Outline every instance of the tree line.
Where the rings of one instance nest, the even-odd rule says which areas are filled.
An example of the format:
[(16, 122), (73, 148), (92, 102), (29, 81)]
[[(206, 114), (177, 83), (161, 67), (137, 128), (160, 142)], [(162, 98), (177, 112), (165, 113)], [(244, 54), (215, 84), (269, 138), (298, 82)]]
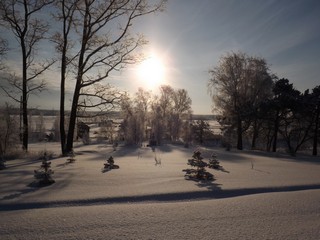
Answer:
[(179, 141), (183, 139), (186, 143), (189, 139), (191, 134), (190, 129), (191, 127), (190, 122), (192, 110), (191, 109), (191, 99), (185, 89), (174, 89), (168, 85), (164, 85), (159, 88), (159, 95), (152, 95), (152, 93), (141, 88), (136, 92), (133, 98), (126, 96), (121, 103), (121, 110), (123, 121), (120, 127), (120, 134), (128, 144), (140, 144), (144, 141), (149, 140), (151, 144), (160, 145), (165, 140), (172, 142)]
[(227, 141), (231, 144), (235, 144), (238, 150), (243, 150), (243, 137), (249, 140), (252, 149), (258, 148), (262, 148), (268, 151), (276, 152), (280, 144), (284, 144), (290, 153), (294, 154), (302, 148), (312, 148), (312, 154), (317, 156), (317, 150), (319, 138), (320, 91), (320, 86), (314, 87), (311, 91), (309, 90), (302, 92), (294, 88), (293, 84), (287, 79), (283, 78), (280, 79), (275, 75), (271, 73), (266, 62), (263, 58), (249, 56), (241, 52), (233, 52), (222, 56), (218, 65), (210, 70), (210, 79), (208, 83), (208, 89), (212, 97), (214, 109), (220, 116), (219, 121), (222, 126)]
[[(186, 120), (191, 110), (191, 101), (185, 89), (174, 90), (169, 86), (161, 86), (159, 95), (152, 96), (144, 90), (139, 90), (133, 98), (111, 86), (107, 81), (111, 74), (124, 68), (128, 65), (139, 62), (142, 58), (136, 53), (147, 43), (143, 35), (133, 32), (133, 25), (135, 20), (148, 14), (159, 12), (165, 8), (166, 0), (151, 1), (143, 0), (37, 0), (31, 1), (1, 0), (0, 5), (0, 28), (16, 40), (21, 61), (21, 71), (13, 70), (4, 62), (4, 57), (12, 52), (12, 42), (0, 36), (0, 69), (3, 80), (0, 84), (1, 90), (20, 105), (22, 110), (22, 131), (21, 135), (23, 149), (27, 152), (29, 139), (28, 102), (30, 95), (45, 90), (47, 85), (42, 76), (51, 68), (59, 72), (60, 94), (59, 129), (62, 154), (72, 151), (77, 117), (91, 109), (100, 110), (99, 114), (104, 114), (118, 106), (121, 108), (124, 120), (121, 130), (127, 141), (136, 144), (145, 139), (148, 125), (152, 130), (152, 137), (159, 143), (165, 139), (176, 140), (182, 137), (186, 143), (190, 140), (191, 132), (196, 133), (199, 143), (203, 142), (204, 134), (208, 129), (208, 124), (203, 121), (191, 122)], [(209, 71), (211, 77), (208, 83), (208, 88), (214, 104), (214, 113), (218, 115), (225, 139), (230, 144), (235, 144), (239, 150), (244, 148), (244, 141), (250, 139), (251, 148), (263, 148), (269, 151), (276, 151), (280, 144), (284, 144), (292, 154), (304, 147), (312, 146), (313, 155), (317, 155), (319, 132), (320, 91), (318, 85), (310, 91), (301, 92), (294, 88), (288, 79), (280, 79), (271, 72), (264, 58), (252, 57), (239, 52), (223, 55), (218, 65)], [(55, 47), (55, 54), (51, 60), (39, 54), (40, 43), (45, 41)], [(65, 109), (66, 84), (73, 86), (72, 104), (70, 110)], [(69, 116), (65, 116), (65, 112), (70, 112)], [(6, 116), (5, 122), (11, 120)]]

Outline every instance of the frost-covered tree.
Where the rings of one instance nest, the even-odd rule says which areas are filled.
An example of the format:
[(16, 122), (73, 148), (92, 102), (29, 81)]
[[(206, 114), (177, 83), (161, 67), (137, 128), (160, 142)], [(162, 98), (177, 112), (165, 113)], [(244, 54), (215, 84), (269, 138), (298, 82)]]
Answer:
[(152, 95), (151, 93), (140, 88), (133, 98), (130, 98), (128, 94), (122, 98), (121, 109), (123, 120), (121, 127), (122, 133), (128, 143), (138, 144), (146, 140), (152, 136), (152, 140), (158, 144), (162, 143), (163, 139), (175, 141), (184, 136), (184, 134), (181, 130), (185, 122), (188, 122), (191, 112), (191, 100), (186, 90), (182, 89), (175, 90), (170, 85), (160, 87), (160, 95)]
[(228, 120), (228, 127), (236, 130), (237, 134), (237, 148), (241, 150), (243, 147), (243, 133), (248, 129), (251, 124), (251, 119), (257, 106), (270, 95), (272, 87), (272, 82), (274, 77), (269, 71), (268, 65), (264, 59), (249, 56), (242, 52), (236, 53), (232, 52), (221, 57), (219, 65), (210, 70), (211, 77), (208, 83), (208, 89), (212, 97), (214, 105), (214, 109), (220, 113), (223, 119)]
[(120, 129), (122, 133), (122, 135), (124, 139), (127, 144), (136, 144), (136, 145), (142, 142), (143, 140), (143, 133), (144, 129), (143, 127), (144, 123), (142, 122), (138, 112), (134, 103), (135, 102), (131, 100), (129, 96), (125, 96), (122, 100), (121, 105), (121, 109), (123, 120), (120, 126)]
[(201, 144), (203, 144), (205, 140), (211, 133), (210, 126), (208, 122), (204, 120), (196, 120), (198, 121), (193, 121), (191, 125), (192, 127), (193, 138), (198, 142)]
[(175, 141), (182, 137), (182, 128), (183, 122), (188, 121), (192, 112), (191, 107), (191, 99), (185, 89), (181, 89), (175, 90), (171, 86), (167, 85), (160, 86), (160, 94), (153, 99), (151, 106), (151, 128), (153, 129), (153, 133), (156, 139), (159, 144), (165, 139), (171, 141)]
[(172, 98), (173, 96), (173, 104), (171, 116), (169, 116), (169, 123), (170, 135), (172, 140), (175, 141), (179, 140), (182, 134), (182, 128), (183, 122), (188, 122), (189, 119), (192, 111), (191, 110), (191, 105), (192, 101), (188, 94), (188, 92), (184, 89), (179, 89), (174, 91)]

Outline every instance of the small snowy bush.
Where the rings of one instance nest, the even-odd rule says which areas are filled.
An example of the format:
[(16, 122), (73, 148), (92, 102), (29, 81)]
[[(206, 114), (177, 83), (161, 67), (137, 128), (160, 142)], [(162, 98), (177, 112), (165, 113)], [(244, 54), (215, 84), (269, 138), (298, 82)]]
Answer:
[(69, 157), (67, 159), (67, 163), (71, 163), (75, 162), (76, 158), (75, 160), (75, 154), (73, 150), (71, 150), (71, 151), (68, 155)]
[(220, 163), (217, 158), (217, 155), (216, 154), (212, 154), (210, 160), (209, 158), (209, 162), (208, 167), (213, 169), (217, 169), (221, 168)]
[(34, 171), (34, 177), (39, 180), (39, 184), (40, 186), (45, 185), (49, 185), (55, 182), (52, 178), (51, 175), (55, 173), (54, 172), (51, 168), (51, 162), (48, 161), (48, 156), (46, 152), (44, 152), (41, 165), (39, 169), (35, 170)]
[(203, 161), (203, 157), (201, 156), (201, 152), (198, 150), (196, 150), (193, 154), (192, 159), (188, 159), (188, 165), (192, 166), (194, 168), (186, 169), (182, 170), (185, 172), (186, 172), (185, 177), (186, 179), (203, 180), (213, 180), (214, 178), (212, 173), (207, 172), (205, 168), (209, 166), (208, 165), (207, 163)]
[(114, 159), (111, 155), (108, 159), (107, 157), (105, 164), (104, 162), (104, 168), (102, 170), (103, 172), (108, 171), (112, 169), (119, 169), (119, 166), (114, 164)]

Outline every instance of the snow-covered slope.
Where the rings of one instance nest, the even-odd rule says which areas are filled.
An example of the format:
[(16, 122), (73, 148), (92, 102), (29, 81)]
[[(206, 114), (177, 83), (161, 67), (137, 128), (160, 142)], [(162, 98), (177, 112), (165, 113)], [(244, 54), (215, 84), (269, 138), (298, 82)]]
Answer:
[[(56, 183), (47, 187), (37, 188), (28, 185), (34, 181), (33, 171), (40, 166), (40, 161), (16, 160), (7, 162), (8, 169), (0, 171), (0, 229), (1, 239), (177, 239), (317, 239), (320, 234), (320, 163), (319, 158), (300, 156), (294, 158), (278, 154), (255, 152), (227, 152), (223, 149), (216, 148), (208, 149), (202, 148), (203, 155), (208, 158), (214, 150), (225, 171), (211, 171), (217, 180), (211, 182), (198, 182), (185, 180), (183, 169), (188, 168), (187, 159), (191, 157), (194, 148), (187, 149), (179, 146), (167, 145), (157, 148), (154, 153), (149, 147), (138, 148), (119, 146), (115, 152), (112, 147), (101, 144), (84, 146), (80, 144), (75, 147), (76, 159), (74, 163), (67, 164), (65, 157), (51, 160)], [(30, 145), (32, 151), (48, 150), (59, 154), (59, 143)], [(106, 158), (112, 155), (119, 168), (106, 172), (101, 171)]]

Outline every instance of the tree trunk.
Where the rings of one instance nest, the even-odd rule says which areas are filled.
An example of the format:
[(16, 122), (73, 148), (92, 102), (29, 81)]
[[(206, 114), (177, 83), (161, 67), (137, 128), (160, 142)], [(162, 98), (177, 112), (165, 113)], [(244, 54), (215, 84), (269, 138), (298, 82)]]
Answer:
[(313, 139), (313, 156), (317, 156), (318, 139), (319, 125), (320, 106), (318, 104), (317, 109), (317, 110), (315, 122), (315, 127)]
[(275, 152), (276, 152), (277, 148), (277, 141), (279, 126), (279, 111), (277, 111), (276, 115), (274, 130), (274, 135), (273, 146), (272, 151)]
[[(22, 102), (23, 110), (23, 134), (22, 138), (23, 142), (23, 150), (27, 152), (28, 150), (28, 133), (29, 129), (28, 124), (28, 118), (27, 103), (27, 99), (25, 91), (23, 90), (23, 104)], [(24, 86), (23, 89), (26, 89), (25, 84), (22, 85)]]
[(266, 151), (269, 152), (270, 152), (271, 148), (271, 146), (273, 139), (274, 138), (270, 137), (270, 134), (268, 134), (267, 139)]
[(65, 84), (64, 71), (62, 71), (61, 74), (62, 78), (61, 76), (60, 101), (60, 134), (61, 150), (63, 155), (67, 154), (66, 153), (66, 139), (65, 126), (64, 128), (65, 122), (65, 110), (64, 106), (65, 96)]
[(81, 80), (77, 79), (76, 87), (74, 92), (72, 106), (70, 116), (68, 131), (67, 137), (67, 141), (65, 151), (66, 153), (71, 152), (73, 148), (73, 144), (74, 134), (76, 124), (77, 112), (79, 96), (81, 87), (80, 86), (80, 81)]
[(243, 149), (242, 134), (242, 121), (240, 116), (238, 116), (237, 123), (237, 148), (238, 150), (242, 150)]
[(27, 97), (27, 62), (26, 49), (22, 38), (21, 40), (22, 60), (23, 69), (22, 70), (22, 105), (23, 125), (23, 130), (22, 139), (23, 147), (22, 145), (23, 150), (27, 152), (28, 150), (28, 135), (29, 129), (28, 124), (28, 120)]
[(256, 141), (258, 134), (257, 120), (255, 119), (253, 127), (253, 133), (252, 140), (251, 149), (255, 149), (256, 147)]
[(88, 28), (87, 21), (88, 23), (89, 13), (86, 5), (86, 9), (85, 14), (83, 20), (83, 30), (81, 44), (81, 48), (79, 56), (78, 65), (77, 76), (75, 90), (73, 95), (73, 99), (72, 104), (70, 115), (68, 131), (66, 147), (65, 151), (67, 152), (71, 152), (73, 148), (73, 144), (74, 134), (76, 122), (78, 106), (78, 100), (79, 100), (83, 74), (84, 62), (86, 47), (86, 46), (88, 39), (87, 32)]
[(67, 43), (65, 39), (65, 42), (62, 53), (61, 70), (61, 76), (60, 95), (60, 134), (61, 150), (63, 155), (67, 154), (66, 149), (66, 142), (65, 123), (65, 108), (64, 104), (65, 100), (65, 82), (66, 62), (66, 49)]

